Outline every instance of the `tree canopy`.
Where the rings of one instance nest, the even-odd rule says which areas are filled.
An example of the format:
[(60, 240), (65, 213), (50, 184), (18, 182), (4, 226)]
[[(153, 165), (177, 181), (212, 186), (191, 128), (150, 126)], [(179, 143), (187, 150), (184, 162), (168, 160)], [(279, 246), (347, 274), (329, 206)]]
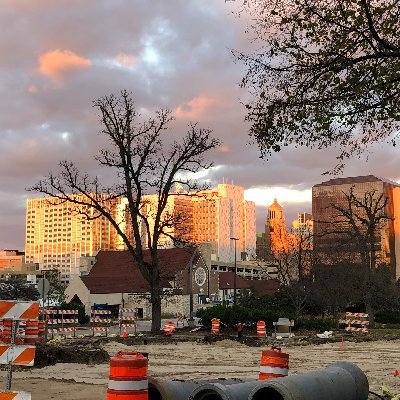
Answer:
[(251, 123), (250, 134), (259, 146), (263, 157), (267, 157), (288, 145), (324, 148), (331, 146), (339, 146), (337, 170), (343, 167), (345, 160), (352, 155), (359, 155), (375, 142), (390, 142), (395, 146), (400, 116), (398, 105), (400, 94), (400, 9), (398, 0), (293, 0), (245, 0), (243, 8), (253, 16), (250, 30), (259, 49), (250, 54), (235, 52), (236, 57), (245, 64), (246, 70), (242, 83), (254, 96), (245, 104), (247, 111), (246, 119)]

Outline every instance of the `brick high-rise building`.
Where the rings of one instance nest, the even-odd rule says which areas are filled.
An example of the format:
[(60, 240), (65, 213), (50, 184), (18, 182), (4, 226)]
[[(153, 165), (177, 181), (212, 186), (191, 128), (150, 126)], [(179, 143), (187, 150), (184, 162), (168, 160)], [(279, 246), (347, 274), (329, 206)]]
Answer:
[[(335, 233), (335, 238), (331, 235), (326, 235), (327, 230), (332, 230), (332, 226), (331, 221), (338, 221), (338, 211), (332, 205), (336, 205), (347, 208), (345, 193), (349, 193), (352, 189), (355, 196), (361, 200), (366, 193), (373, 193), (376, 200), (381, 196), (387, 199), (387, 203), (385, 211), (386, 215), (392, 218), (384, 223), (377, 234), (376, 255), (377, 264), (386, 264), (391, 266), (393, 271), (396, 271), (396, 279), (400, 277), (400, 185), (382, 178), (377, 177), (373, 175), (363, 176), (332, 179), (313, 186), (312, 191), (312, 213), (314, 221), (314, 249), (316, 253), (323, 257), (329, 249), (332, 243), (337, 243), (341, 238), (339, 233)], [(356, 259), (355, 240), (350, 238), (348, 245), (343, 248), (343, 252), (349, 252), (353, 251)]]

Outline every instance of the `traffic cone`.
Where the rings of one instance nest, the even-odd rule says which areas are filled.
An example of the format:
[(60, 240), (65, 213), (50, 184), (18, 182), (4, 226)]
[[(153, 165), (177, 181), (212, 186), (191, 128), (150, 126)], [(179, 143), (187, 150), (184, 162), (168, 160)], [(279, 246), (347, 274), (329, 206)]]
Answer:
[(394, 377), (398, 377), (400, 374), (398, 370), (396, 369), (394, 372)]
[(127, 335), (126, 327), (124, 327), (123, 333), (122, 337), (124, 338), (128, 338), (128, 333)]

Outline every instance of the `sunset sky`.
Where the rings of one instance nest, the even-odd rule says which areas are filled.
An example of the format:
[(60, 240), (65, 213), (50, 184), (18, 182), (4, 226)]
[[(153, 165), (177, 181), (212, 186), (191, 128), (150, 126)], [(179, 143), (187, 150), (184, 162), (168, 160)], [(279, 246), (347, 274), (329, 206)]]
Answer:
[[(133, 92), (137, 107), (144, 116), (161, 106), (174, 110), (176, 121), (171, 135), (178, 137), (184, 133), (186, 125), (191, 121), (212, 129), (223, 145), (209, 156), (217, 166), (206, 175), (212, 187), (223, 181), (243, 186), (246, 190), (246, 198), (257, 203), (258, 230), (262, 228), (265, 217), (265, 206), (271, 204), (275, 196), (283, 206), (289, 223), (300, 211), (311, 211), (311, 186), (329, 178), (320, 174), (335, 165), (336, 149), (315, 151), (289, 148), (265, 161), (260, 159), (257, 146), (250, 142), (244, 120), (245, 110), (241, 102), (251, 95), (237, 86), (243, 74), (243, 65), (235, 63), (231, 53), (232, 49), (244, 51), (250, 49), (249, 35), (244, 34), (249, 18), (244, 15), (236, 16), (237, 2), (217, 0), (2, 0), (0, 11), (2, 34), (0, 38), (0, 91), (0, 249), (13, 248), (23, 250), (25, 235), (25, 200), (33, 195), (24, 190), (52, 170), (57, 172), (57, 162), (62, 159), (74, 160), (81, 169), (100, 176), (104, 174), (92, 157), (105, 142), (98, 134), (100, 127), (91, 102), (99, 97), (126, 89)], [(375, 148), (369, 158), (349, 162), (344, 172), (346, 176), (373, 174), (398, 181), (398, 149), (384, 144)]]

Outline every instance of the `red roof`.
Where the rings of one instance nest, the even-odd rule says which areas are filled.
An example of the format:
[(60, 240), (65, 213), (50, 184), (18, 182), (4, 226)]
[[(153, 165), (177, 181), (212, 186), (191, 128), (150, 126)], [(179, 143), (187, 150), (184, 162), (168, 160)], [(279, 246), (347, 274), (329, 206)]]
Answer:
[[(274, 293), (279, 289), (280, 285), (279, 281), (275, 279), (263, 280), (252, 280), (246, 279), (236, 274), (236, 289), (253, 289), (259, 293)], [(219, 272), (219, 289), (221, 290), (234, 288), (234, 272)]]
[[(137, 264), (132, 257), (129, 251), (100, 251), (96, 257), (96, 262), (87, 276), (80, 277), (91, 293), (103, 294), (116, 293), (146, 293), (150, 291), (149, 285), (140, 272)], [(196, 247), (186, 247), (184, 248), (158, 249), (158, 254), (161, 280), (161, 287), (171, 287), (169, 280), (173, 280), (176, 273), (183, 270), (187, 267)], [(146, 261), (150, 262), (150, 253), (147, 249), (144, 253), (144, 257)], [(197, 255), (194, 264), (199, 259)]]

